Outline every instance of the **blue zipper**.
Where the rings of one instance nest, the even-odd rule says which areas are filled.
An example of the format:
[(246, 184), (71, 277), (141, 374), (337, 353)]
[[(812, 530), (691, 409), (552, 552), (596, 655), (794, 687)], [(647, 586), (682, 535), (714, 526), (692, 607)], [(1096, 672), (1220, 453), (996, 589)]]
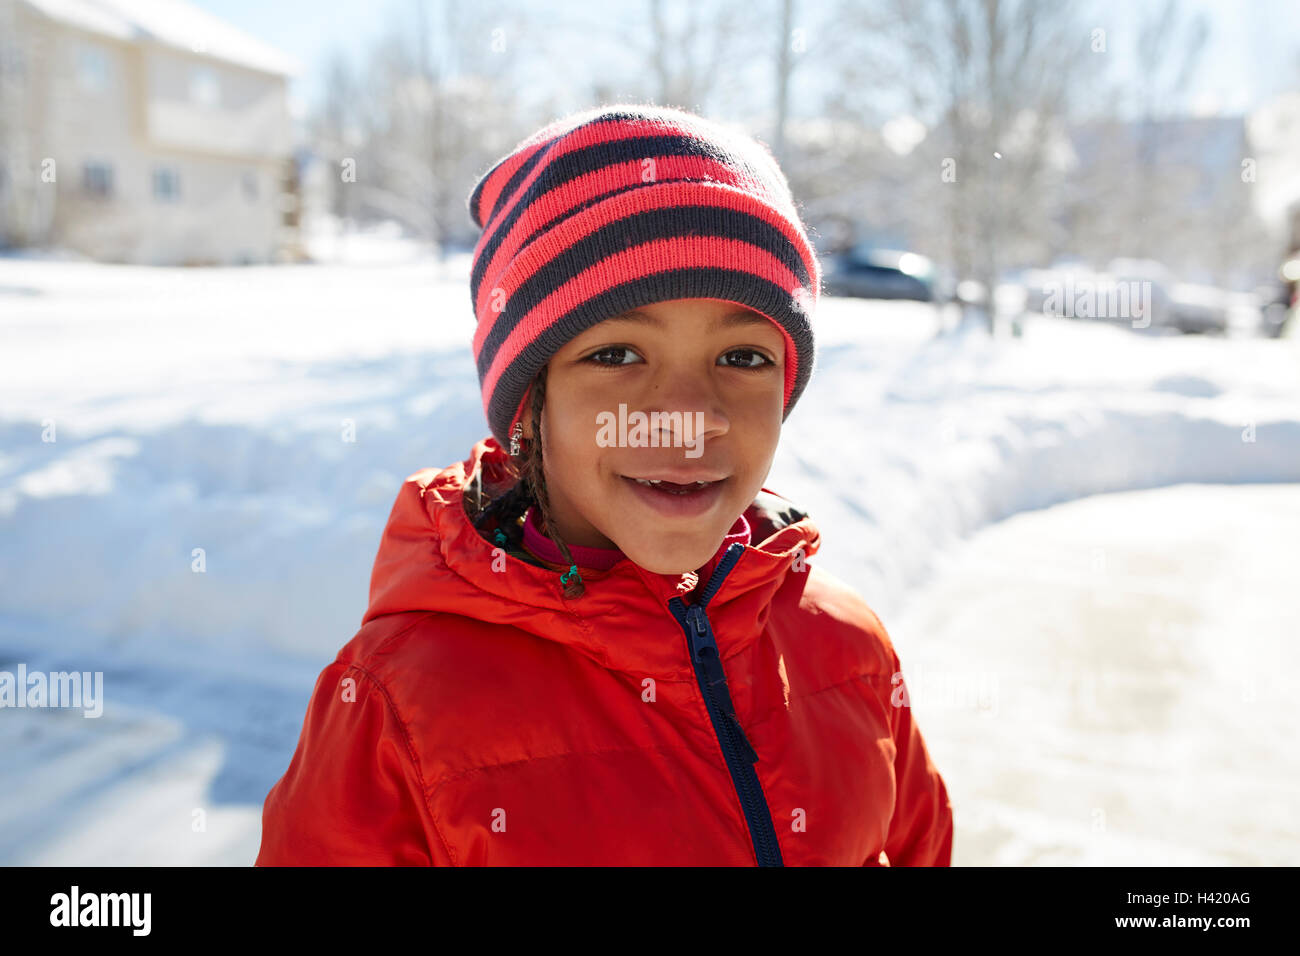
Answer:
[(735, 714), (715, 638), (705, 608), (743, 552), (745, 545), (736, 541), (730, 545), (695, 603), (687, 606), (679, 596), (669, 600), (669, 608), (683, 629), (696, 676), (713, 726), (742, 806), (759, 866), (784, 866), (770, 812), (753, 764), (759, 760)]

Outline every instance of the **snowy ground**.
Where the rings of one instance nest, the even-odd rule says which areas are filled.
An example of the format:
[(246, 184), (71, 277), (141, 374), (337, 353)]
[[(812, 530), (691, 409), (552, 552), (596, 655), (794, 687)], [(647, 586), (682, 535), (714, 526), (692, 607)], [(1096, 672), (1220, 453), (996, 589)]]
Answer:
[[(393, 265), (376, 256), (367, 264), (209, 270), (163, 270), (0, 258), (0, 670), (103, 670), (108, 701), (100, 719), (52, 710), (0, 710), (0, 863), (248, 863), (257, 851), (261, 800), (288, 763), (315, 675), (359, 625), (378, 537), (402, 478), (419, 468), (460, 460), (486, 431), (468, 344), (472, 329), (463, 258), (442, 267), (418, 257)], [(768, 486), (803, 504), (826, 531), (820, 562), (859, 588), (890, 628), (905, 665), (960, 645), (948, 621), (918, 618), (907, 598), (939, 583), (934, 568), (978, 530), (1011, 515), (1091, 495), (1190, 483), (1300, 483), (1300, 354), (1295, 340), (1171, 338), (1065, 320), (1033, 319), (1022, 338), (993, 342), (968, 332), (935, 338), (936, 314), (924, 305), (828, 300), (819, 314), (819, 368), (787, 425)], [(1011, 812), (989, 788), (1031, 770), (1006, 749), (988, 748), (982, 764), (960, 758), (969, 728), (917, 709), (956, 793), (969, 795), (970, 817), (959, 807), (957, 848), (969, 832), (967, 862), (1042, 862), (1042, 841), (1017, 844), (988, 837), (999, 825), (1078, 826), (1051, 813)], [(1287, 589), (1270, 585), (1250, 593), (1251, 614), (1274, 620), (1294, 608)], [(1215, 851), (1165, 833), (1152, 845), (1172, 858)], [(1187, 731), (1217, 755), (1239, 728)], [(1106, 719), (1136, 731), (1149, 712), (1137, 701)], [(979, 633), (992, 655), (1014, 653), (1013, 635)], [(1064, 766), (1048, 761), (1043, 799), (1066, 778)], [(1176, 551), (1180, 538), (1145, 540), (1147, 551)], [(1201, 500), (1183, 504), (1189, 524), (1212, 509)], [(1023, 567), (1003, 598), (1017, 612), (1015, 585), (1033, 569)], [(1110, 764), (1100, 751), (1091, 769), (1105, 782)], [(1081, 635), (1111, 640), (1091, 625)], [(200, 547), (206, 570), (191, 570)]]
[(959, 825), (954, 844), (954, 865), (1296, 865), (1300, 850), (1294, 815), (1300, 800), (1300, 753), (1294, 745), (1300, 652), (1294, 639), (1300, 612), (1281, 603), (1294, 590), (1296, 541), (1300, 541), (1300, 485), (1186, 485), (1096, 496), (1014, 516), (981, 532), (940, 560), (935, 580), (910, 595), (891, 631), (907, 640), (911, 653), (903, 662), (915, 713), (952, 795)]

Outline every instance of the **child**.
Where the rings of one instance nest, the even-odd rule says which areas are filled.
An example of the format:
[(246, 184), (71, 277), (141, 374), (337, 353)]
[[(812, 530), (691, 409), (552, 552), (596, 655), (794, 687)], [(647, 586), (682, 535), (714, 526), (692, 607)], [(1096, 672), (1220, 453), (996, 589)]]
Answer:
[(764, 486), (783, 423), (810, 378), (813, 360), (812, 316), (822, 274), (779, 167), (761, 144), (689, 113), (663, 107), (621, 105), (579, 113), (541, 129), (493, 166), (469, 196), (469, 213), (484, 231), (475, 251), (470, 290), (479, 326), (472, 342), (490, 431), (463, 462), (411, 474), (401, 489), (380, 543), (361, 629), (320, 674), (289, 769), (266, 797), (258, 865), (950, 865), (953, 821), (949, 796), (902, 695), (899, 659), (881, 622), (858, 594), (810, 562), (821, 540), (812, 517)]

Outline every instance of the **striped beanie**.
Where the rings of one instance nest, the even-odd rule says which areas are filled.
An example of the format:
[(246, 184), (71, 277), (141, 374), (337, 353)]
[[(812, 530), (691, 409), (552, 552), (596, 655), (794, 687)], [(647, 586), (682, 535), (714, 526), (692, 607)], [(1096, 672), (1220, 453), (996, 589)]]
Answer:
[(652, 105), (618, 104), (576, 113), (543, 127), (490, 167), (467, 199), (470, 216), (483, 231), (474, 250), (470, 289), (477, 325), (472, 342), (487, 420), (497, 441), (506, 448), (534, 376), (565, 343), (606, 318), (656, 302), (688, 298), (710, 298), (736, 303), (771, 318), (784, 334), (786, 353), (783, 422), (811, 377), (814, 354), (811, 320), (820, 292), (821, 268), (796, 210), (786, 179), (769, 150), (752, 138), (685, 111)]

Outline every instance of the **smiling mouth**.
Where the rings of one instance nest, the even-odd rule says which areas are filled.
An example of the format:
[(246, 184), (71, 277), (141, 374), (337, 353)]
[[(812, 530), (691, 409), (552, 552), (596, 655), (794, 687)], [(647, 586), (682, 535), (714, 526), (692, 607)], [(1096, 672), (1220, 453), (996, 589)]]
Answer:
[(661, 492), (682, 496), (690, 495), (726, 480), (725, 478), (714, 481), (705, 480), (681, 483), (664, 480), (656, 480), (636, 478), (623, 475), (624, 479)]

